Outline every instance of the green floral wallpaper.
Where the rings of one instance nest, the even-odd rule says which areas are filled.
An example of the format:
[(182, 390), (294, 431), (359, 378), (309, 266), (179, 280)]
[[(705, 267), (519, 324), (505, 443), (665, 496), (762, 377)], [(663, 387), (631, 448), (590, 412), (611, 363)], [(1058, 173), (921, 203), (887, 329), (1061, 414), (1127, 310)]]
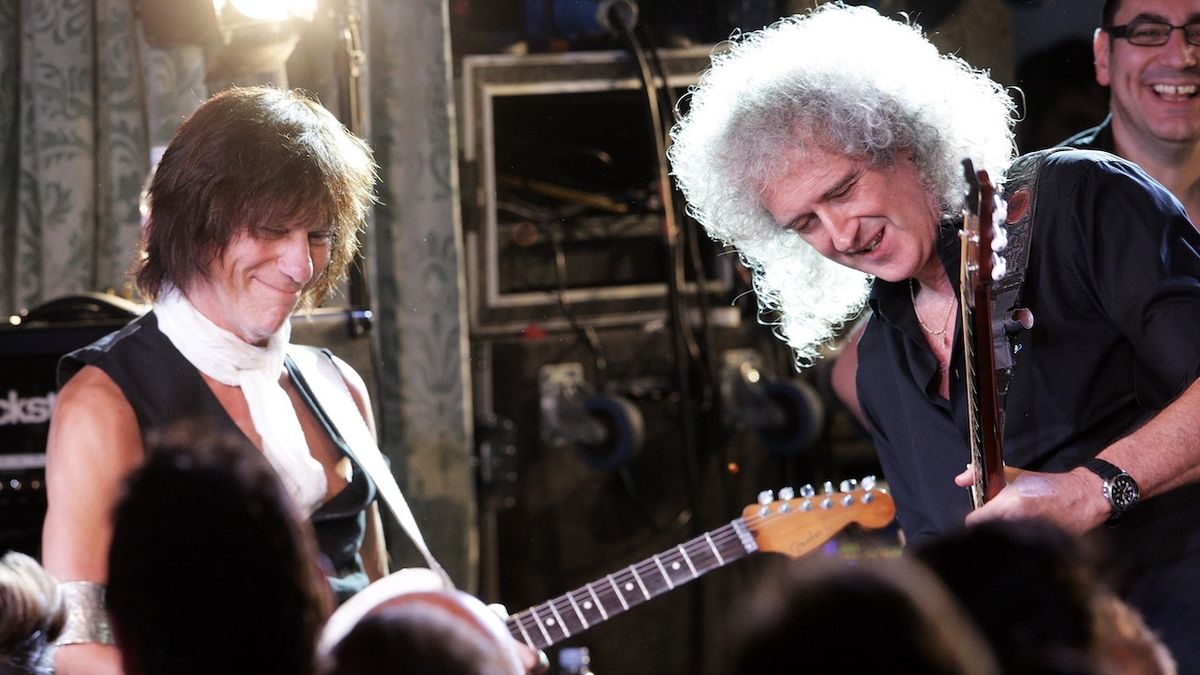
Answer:
[(465, 297), (462, 285), (462, 236), (458, 212), (456, 163), (446, 4), (440, 0), (372, 1), (369, 7), (371, 141), (381, 168), (380, 203), (369, 237), (370, 265), (378, 321), (377, 347), (384, 369), (377, 408), (394, 459), (400, 454), (393, 445), (399, 436), (403, 459), (397, 471), (432, 549), (459, 585), (474, 588), (477, 560), (466, 339)]
[(3, 250), (0, 254), (0, 301), (8, 314), (53, 298), (87, 289), (121, 289), (137, 238), (136, 197), (148, 164), (140, 69), (131, 0), (63, 1), (6, 0), (0, 7), (0, 43), (5, 44), (0, 61), (0, 83), (6, 104), (0, 112), (0, 201)]

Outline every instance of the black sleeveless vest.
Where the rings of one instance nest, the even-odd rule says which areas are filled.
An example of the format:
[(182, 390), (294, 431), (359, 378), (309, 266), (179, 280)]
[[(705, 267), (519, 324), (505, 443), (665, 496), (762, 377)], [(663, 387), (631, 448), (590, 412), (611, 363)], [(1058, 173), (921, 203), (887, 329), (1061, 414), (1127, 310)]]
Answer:
[[(144, 442), (152, 430), (165, 428), (175, 421), (188, 418), (203, 420), (206, 427), (244, 436), (197, 371), (158, 328), (154, 313), (150, 312), (118, 330), (85, 347), (65, 355), (59, 362), (58, 381), (60, 388), (85, 365), (97, 366), (114, 380), (134, 409)], [(365, 509), (376, 497), (375, 487), (320, 409), (313, 407), (313, 411), (341, 452), (352, 460), (354, 480), (309, 517), (320, 552), (326, 557), (334, 574), (329, 580), (337, 602), (342, 602), (369, 583), (359, 553), (365, 530)], [(307, 401), (313, 398), (302, 390)]]

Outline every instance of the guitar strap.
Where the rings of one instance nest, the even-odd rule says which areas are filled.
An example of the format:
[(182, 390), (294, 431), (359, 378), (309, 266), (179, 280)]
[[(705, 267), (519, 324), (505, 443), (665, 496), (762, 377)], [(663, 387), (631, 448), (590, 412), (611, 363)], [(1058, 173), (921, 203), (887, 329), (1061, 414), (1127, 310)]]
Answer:
[(423, 537), (414, 516), (360, 411), (331, 353), (326, 350), (300, 345), (289, 345), (285, 365), (291, 378), (323, 423), (328, 424), (335, 438), (340, 437), (343, 442), (343, 447), (362, 468), (375, 484), (381, 497), (432, 570), (444, 580), (447, 589), (453, 589), (454, 585), (449, 576), (434, 557)]
[(1033, 235), (1033, 223), (1036, 213), (1039, 177), (1045, 158), (1054, 153), (1066, 149), (1060, 147), (1033, 152), (1017, 158), (1006, 172), (1003, 195), (1007, 207), (1005, 227), (1008, 233), (1008, 244), (1004, 254), (1007, 262), (1007, 274), (993, 287), (992, 302), (992, 331), (996, 373), (997, 400), (1000, 410), (1004, 410), (1007, 392), (1011, 381), (1014, 359), (1020, 349), (1018, 338), (1020, 331), (1032, 327), (1034, 318), (1029, 310), (1021, 306), (1021, 293), (1026, 272)]

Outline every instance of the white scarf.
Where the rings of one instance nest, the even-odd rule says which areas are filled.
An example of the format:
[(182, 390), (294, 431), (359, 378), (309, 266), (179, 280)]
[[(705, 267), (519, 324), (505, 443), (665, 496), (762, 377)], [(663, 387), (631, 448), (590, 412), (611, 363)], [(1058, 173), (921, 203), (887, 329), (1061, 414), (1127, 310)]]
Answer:
[(247, 402), (252, 422), (262, 441), (264, 454), (278, 473), (288, 493), (306, 516), (314, 512), (325, 498), (327, 485), (324, 469), (311, 455), (298, 418), (287, 393), (279, 384), (286, 350), (290, 339), (291, 324), (286, 320), (264, 348), (252, 345), (218, 326), (198, 311), (179, 290), (169, 286), (161, 292), (154, 307), (160, 330), (194, 367), (224, 385), (240, 387)]

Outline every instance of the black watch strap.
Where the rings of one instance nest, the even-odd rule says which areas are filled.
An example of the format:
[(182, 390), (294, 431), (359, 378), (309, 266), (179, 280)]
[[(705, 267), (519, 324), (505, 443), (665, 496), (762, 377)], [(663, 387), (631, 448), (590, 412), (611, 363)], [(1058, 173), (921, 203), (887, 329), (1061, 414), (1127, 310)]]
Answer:
[(1107, 481), (1113, 479), (1120, 474), (1124, 472), (1113, 464), (1101, 458), (1095, 457), (1088, 460), (1084, 463), (1085, 467), (1102, 478)]

